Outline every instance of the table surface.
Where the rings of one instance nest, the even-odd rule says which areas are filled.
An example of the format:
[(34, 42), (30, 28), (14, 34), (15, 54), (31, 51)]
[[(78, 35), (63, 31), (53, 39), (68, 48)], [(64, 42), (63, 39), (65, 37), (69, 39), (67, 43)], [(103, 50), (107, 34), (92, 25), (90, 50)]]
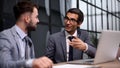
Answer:
[[(120, 61), (116, 59), (116, 60), (109, 62), (99, 64), (93, 65), (89, 65), (92, 66), (97, 66), (99, 68), (120, 68)], [(69, 64), (67, 62), (63, 62), (63, 63), (54, 64), (54, 66), (60, 65)], [(76, 62), (74, 61), (69, 61), (72, 62)], [(77, 59), (76, 61), (78, 61)]]

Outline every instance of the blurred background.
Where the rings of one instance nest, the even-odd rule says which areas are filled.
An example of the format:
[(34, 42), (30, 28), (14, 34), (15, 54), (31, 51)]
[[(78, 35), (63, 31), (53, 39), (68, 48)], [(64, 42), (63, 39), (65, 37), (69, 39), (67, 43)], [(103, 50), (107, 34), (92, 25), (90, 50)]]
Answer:
[[(63, 19), (64, 21), (65, 12), (70, 8), (78, 8), (82, 10), (84, 14), (85, 18), (83, 23), (80, 28), (85, 30), (88, 31), (91, 37), (92, 42), (96, 45), (94, 46), (97, 47), (98, 40), (100, 36), (102, 30), (114, 30), (119, 31), (120, 29), (120, 0), (28, 0), (36, 3), (39, 7), (39, 17), (40, 23), (38, 25), (38, 29), (37, 27), (36, 31), (31, 32), (30, 35), (31, 39), (32, 39), (35, 46), (35, 50), (36, 56), (37, 57), (43, 56), (45, 52), (46, 40), (49, 36), (49, 35), (60, 31), (64, 29), (64, 24)], [(11, 27), (15, 24), (15, 20), (13, 12), (13, 6), (18, 2), (24, 0), (0, 0), (0, 31), (4, 31), (3, 30)]]

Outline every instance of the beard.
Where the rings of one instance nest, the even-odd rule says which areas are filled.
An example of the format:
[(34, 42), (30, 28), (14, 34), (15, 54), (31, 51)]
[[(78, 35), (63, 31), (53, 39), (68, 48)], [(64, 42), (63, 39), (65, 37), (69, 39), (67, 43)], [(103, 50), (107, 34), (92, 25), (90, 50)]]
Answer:
[(35, 26), (31, 20), (27, 27), (28, 31), (35, 31), (36, 29), (36, 27), (37, 23)]

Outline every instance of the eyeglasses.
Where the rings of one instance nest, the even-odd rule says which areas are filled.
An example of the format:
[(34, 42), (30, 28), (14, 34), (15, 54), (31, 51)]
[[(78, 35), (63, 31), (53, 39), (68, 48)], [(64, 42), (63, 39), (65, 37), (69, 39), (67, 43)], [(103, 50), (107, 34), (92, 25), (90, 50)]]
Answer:
[(66, 16), (65, 15), (64, 19), (67, 23), (67, 21), (72, 22), (79, 22), (73, 18), (70, 18), (70, 19)]

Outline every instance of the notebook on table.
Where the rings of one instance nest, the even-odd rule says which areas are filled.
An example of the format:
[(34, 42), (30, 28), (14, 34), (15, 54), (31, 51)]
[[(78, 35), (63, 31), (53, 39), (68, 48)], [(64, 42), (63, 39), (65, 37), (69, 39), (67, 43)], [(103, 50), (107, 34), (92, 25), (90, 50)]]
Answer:
[(74, 64), (97, 64), (107, 62), (112, 61), (116, 59), (116, 57), (118, 50), (120, 42), (120, 31), (105, 30), (104, 31), (103, 30), (99, 39), (98, 45), (95, 57), (94, 59), (88, 59), (75, 61), (71, 62), (67, 62), (67, 63)]

